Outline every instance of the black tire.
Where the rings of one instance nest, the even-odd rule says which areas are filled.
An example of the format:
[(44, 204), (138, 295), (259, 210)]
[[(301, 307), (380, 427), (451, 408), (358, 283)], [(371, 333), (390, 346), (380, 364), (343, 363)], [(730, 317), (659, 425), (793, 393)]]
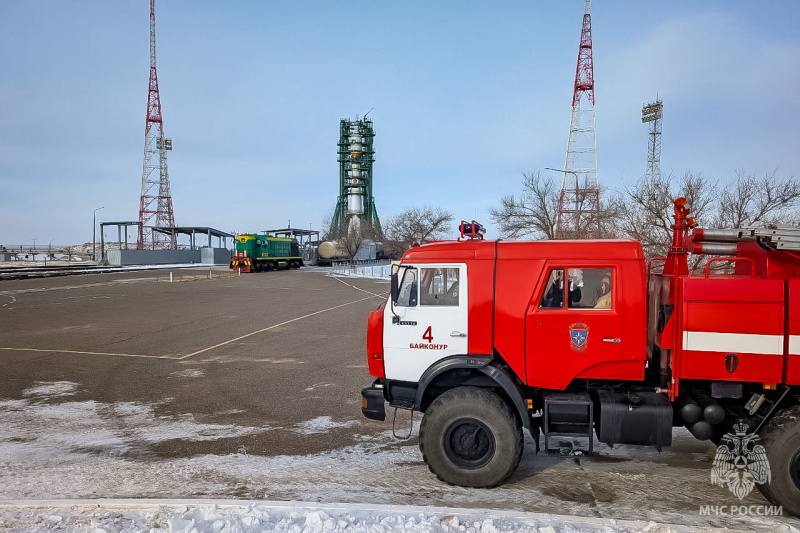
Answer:
[(772, 419), (761, 433), (761, 443), (765, 449), (771, 472), (771, 478), (769, 482), (757, 485), (766, 498), (776, 505), (782, 506), (785, 512), (800, 518), (800, 405), (796, 405), (781, 411)]
[(495, 393), (477, 387), (458, 387), (442, 394), (432, 403), (425, 413), (420, 428), (420, 447), (424, 459), (430, 470), (441, 480), (454, 485), (469, 487), (493, 487), (502, 483), (514, 473), (522, 457), (523, 445), (523, 435), (520, 423), (506, 403)]

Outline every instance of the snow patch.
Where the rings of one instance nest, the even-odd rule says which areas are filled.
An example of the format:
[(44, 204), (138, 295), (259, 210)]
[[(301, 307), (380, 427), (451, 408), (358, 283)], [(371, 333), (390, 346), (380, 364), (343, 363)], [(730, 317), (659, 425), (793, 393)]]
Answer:
[(34, 386), (23, 390), (22, 395), (25, 397), (60, 397), (74, 395), (79, 384), (68, 381), (58, 381), (56, 382), (36, 382)]
[(328, 383), (318, 383), (304, 389), (304, 392), (310, 392), (316, 389), (320, 388), (324, 388), (334, 386), (334, 384)]
[(180, 371), (173, 372), (168, 375), (171, 377), (177, 377), (194, 378), (205, 377), (205, 371), (200, 369), (192, 369), (187, 369)]
[(20, 400), (0, 402), (2, 411), (3, 433), (14, 443), (34, 443), (34, 449), (27, 449), (21, 445), (5, 447), (0, 455), (4, 461), (41, 459), (44, 463), (59, 460), (68, 461), (74, 459), (74, 454), (85, 454), (111, 456), (123, 456), (145, 445), (176, 439), (192, 441), (206, 441), (237, 437), (260, 432), (271, 429), (267, 427), (248, 427), (229, 424), (210, 424), (198, 423), (192, 414), (165, 417), (156, 415), (153, 405), (130, 402), (106, 404), (94, 401), (70, 402), (52, 405)]
[(326, 433), (332, 429), (339, 428), (350, 427), (359, 423), (355, 420), (351, 420), (343, 422), (334, 422), (330, 416), (322, 416), (302, 422), (295, 425), (292, 431), (303, 434), (313, 434)]

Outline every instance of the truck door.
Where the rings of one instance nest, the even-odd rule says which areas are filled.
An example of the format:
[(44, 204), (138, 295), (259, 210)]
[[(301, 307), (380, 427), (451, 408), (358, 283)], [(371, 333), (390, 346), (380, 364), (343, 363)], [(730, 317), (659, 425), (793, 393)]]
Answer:
[(399, 283), (399, 296), (396, 302), (389, 302), (384, 311), (384, 358), (386, 378), (408, 381), (417, 381), (432, 364), (447, 356), (467, 353), (468, 340), (467, 321), (467, 272), (465, 263), (434, 265), (402, 266), (398, 273)]
[[(558, 267), (553, 266), (545, 272), (545, 281), (534, 294), (528, 312), (526, 327), (527, 385), (562, 390), (576, 377), (627, 379), (625, 369), (613, 364), (622, 362), (625, 344), (623, 336), (622, 291), (618, 269), (614, 267), (588, 268)], [(637, 361), (637, 368), (643, 366)]]

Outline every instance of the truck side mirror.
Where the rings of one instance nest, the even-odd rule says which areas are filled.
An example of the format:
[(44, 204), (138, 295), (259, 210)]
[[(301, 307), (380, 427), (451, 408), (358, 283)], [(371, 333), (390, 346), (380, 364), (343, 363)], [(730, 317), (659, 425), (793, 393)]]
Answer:
[(391, 275), (390, 291), (391, 297), (391, 302), (396, 303), (399, 296), (399, 288), (398, 275), (397, 271), (393, 271)]

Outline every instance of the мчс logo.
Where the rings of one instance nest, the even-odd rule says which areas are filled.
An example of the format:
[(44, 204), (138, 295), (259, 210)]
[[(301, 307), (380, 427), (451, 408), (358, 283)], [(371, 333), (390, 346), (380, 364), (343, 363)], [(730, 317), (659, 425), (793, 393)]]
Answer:
[(581, 351), (586, 350), (588, 343), (589, 327), (583, 323), (574, 323), (570, 325), (569, 330), (570, 344), (573, 351)]
[(734, 432), (725, 434), (722, 438), (723, 443), (718, 447), (712, 466), (711, 480), (714, 485), (725, 486), (736, 496), (741, 500), (752, 491), (756, 484), (762, 484), (770, 481), (771, 475), (770, 468), (765, 449), (762, 445), (758, 444), (759, 436), (754, 434), (747, 434), (748, 424), (738, 423), (734, 427)]

